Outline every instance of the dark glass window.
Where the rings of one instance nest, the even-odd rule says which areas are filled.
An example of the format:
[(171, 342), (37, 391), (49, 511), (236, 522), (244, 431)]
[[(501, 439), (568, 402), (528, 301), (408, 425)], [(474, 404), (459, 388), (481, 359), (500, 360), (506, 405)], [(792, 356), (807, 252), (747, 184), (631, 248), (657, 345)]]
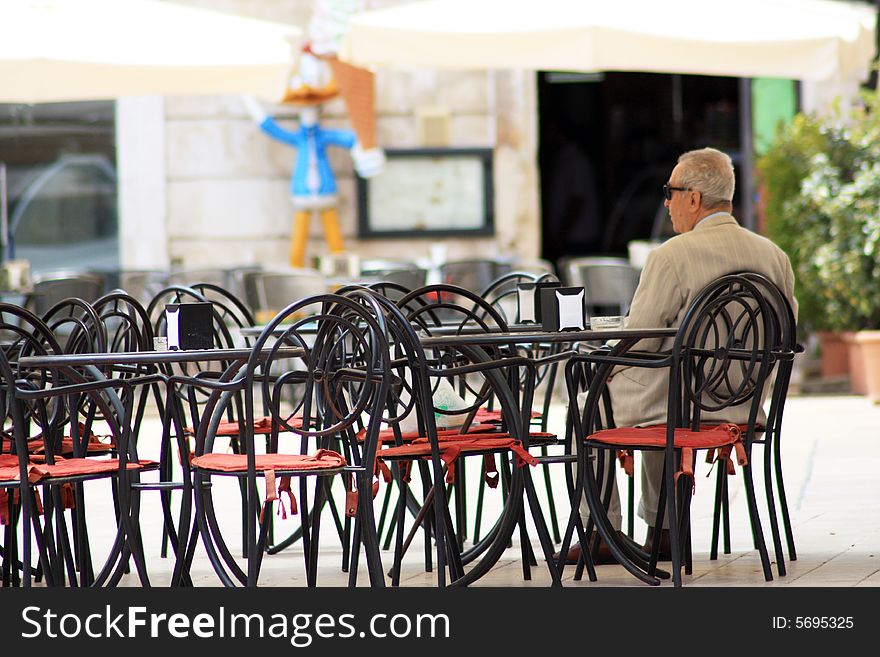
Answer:
[(8, 257), (28, 259), (34, 272), (62, 269), (117, 269), (119, 264), (114, 102), (52, 103), (32, 105), (0, 104), (0, 162), (5, 164), (7, 178), (9, 231)]

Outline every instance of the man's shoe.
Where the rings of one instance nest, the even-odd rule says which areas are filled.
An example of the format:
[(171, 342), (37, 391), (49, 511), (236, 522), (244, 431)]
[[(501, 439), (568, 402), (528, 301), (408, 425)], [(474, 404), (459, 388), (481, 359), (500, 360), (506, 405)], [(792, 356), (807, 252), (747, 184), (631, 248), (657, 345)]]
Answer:
[[(598, 551), (594, 557), (593, 561), (594, 565), (604, 565), (617, 564), (618, 562), (614, 557), (604, 540), (600, 540)], [(581, 555), (581, 547), (579, 542), (576, 542), (569, 550), (566, 556), (565, 563), (568, 565), (575, 565), (579, 562)], [(590, 540), (590, 545), (592, 546), (597, 535), (594, 531)], [(553, 556), (554, 561), (558, 562), (561, 554), (557, 552)]]
[[(659, 533), (659, 540), (660, 544), (659, 549), (658, 561), (671, 561), (671, 547), (670, 534), (668, 529), (662, 529)], [(652, 549), (653, 543), (656, 533), (653, 527), (649, 526), (648, 529), (645, 544), (642, 550), (650, 554)]]

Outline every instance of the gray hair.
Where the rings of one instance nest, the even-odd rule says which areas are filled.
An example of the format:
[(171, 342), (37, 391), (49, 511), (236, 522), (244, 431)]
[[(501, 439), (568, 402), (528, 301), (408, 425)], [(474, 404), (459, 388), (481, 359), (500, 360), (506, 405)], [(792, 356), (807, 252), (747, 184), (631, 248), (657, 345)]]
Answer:
[(678, 163), (681, 167), (678, 184), (700, 192), (702, 196), (702, 205), (707, 209), (712, 209), (732, 202), (735, 186), (735, 178), (733, 165), (730, 157), (721, 151), (711, 148), (704, 148), (687, 152), (679, 156)]

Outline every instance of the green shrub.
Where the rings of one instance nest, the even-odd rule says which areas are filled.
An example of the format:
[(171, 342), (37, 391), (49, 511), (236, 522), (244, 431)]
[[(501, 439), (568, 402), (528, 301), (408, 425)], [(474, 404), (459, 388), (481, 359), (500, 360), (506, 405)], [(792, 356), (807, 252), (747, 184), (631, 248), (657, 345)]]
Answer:
[(855, 330), (880, 327), (880, 167), (880, 102), (875, 92), (863, 94), (863, 104), (844, 117), (839, 111), (824, 117), (799, 115), (778, 133), (775, 141), (757, 163), (767, 196), (765, 211), (769, 236), (790, 256), (796, 277), (796, 295), (800, 305), (799, 322), (806, 330)]

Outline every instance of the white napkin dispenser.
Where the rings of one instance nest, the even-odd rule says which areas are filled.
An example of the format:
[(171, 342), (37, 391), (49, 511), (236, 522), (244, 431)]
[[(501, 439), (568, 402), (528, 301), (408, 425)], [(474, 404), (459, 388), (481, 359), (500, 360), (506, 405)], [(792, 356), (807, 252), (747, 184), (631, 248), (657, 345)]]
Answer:
[(165, 315), (167, 328), (168, 350), (211, 349), (215, 347), (213, 331), (213, 324), (214, 316), (211, 302), (167, 303), (165, 309)]
[(541, 289), (541, 316), (543, 329), (548, 331), (585, 330), (585, 291), (583, 287), (556, 287)]

